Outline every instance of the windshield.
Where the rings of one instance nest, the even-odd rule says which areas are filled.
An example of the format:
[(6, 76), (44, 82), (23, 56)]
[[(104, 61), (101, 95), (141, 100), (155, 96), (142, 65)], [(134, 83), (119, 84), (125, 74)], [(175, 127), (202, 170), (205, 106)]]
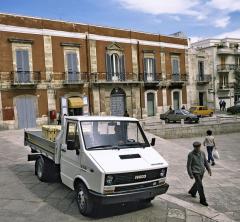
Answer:
[(188, 110), (194, 111), (198, 109), (196, 107), (192, 107)]
[(190, 113), (186, 110), (181, 110), (184, 115), (185, 113), (185, 115)]
[(86, 149), (90, 150), (99, 149), (117, 149), (128, 148), (145, 147), (150, 146), (143, 131), (142, 130), (138, 122), (120, 121), (90, 121), (86, 122), (80, 122), (81, 126)]

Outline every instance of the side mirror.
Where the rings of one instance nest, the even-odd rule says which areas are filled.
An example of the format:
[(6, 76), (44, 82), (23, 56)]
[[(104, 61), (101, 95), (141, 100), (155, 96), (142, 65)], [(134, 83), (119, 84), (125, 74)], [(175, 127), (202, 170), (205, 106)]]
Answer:
[(67, 143), (67, 150), (74, 150), (75, 148), (75, 141), (71, 140), (68, 140)]
[(156, 138), (152, 138), (151, 144), (149, 145), (154, 146), (155, 146), (155, 144)]

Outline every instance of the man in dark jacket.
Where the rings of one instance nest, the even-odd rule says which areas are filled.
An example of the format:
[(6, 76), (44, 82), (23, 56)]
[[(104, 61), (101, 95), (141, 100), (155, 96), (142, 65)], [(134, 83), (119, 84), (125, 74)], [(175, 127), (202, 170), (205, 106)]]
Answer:
[(191, 194), (192, 197), (196, 197), (196, 195), (197, 191), (198, 191), (200, 198), (200, 203), (205, 206), (208, 206), (205, 196), (202, 181), (205, 170), (205, 168), (206, 168), (210, 176), (212, 175), (210, 166), (209, 165), (204, 152), (200, 150), (201, 146), (201, 143), (199, 142), (194, 142), (193, 144), (194, 150), (188, 154), (187, 169), (189, 175), (191, 179), (195, 178), (195, 182), (191, 188), (188, 193)]

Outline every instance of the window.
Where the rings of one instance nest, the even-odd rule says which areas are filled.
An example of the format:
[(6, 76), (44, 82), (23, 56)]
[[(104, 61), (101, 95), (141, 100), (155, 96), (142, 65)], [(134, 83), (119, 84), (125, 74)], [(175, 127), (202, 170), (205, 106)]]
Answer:
[(77, 53), (67, 53), (67, 62), (68, 78), (68, 82), (78, 82), (79, 79), (78, 74), (79, 74), (77, 64)]
[(30, 82), (30, 76), (29, 63), (29, 59), (28, 50), (16, 50), (16, 55), (17, 73), (17, 79), (18, 83), (26, 83)]
[(143, 68), (144, 72), (143, 75), (144, 81), (157, 81), (156, 64), (156, 59), (154, 58), (143, 58)]
[(199, 77), (199, 81), (204, 81), (204, 62), (198, 62)]
[(173, 81), (179, 81), (179, 69), (178, 60), (173, 59), (172, 62), (173, 68), (172, 66), (173, 70)]
[(123, 53), (120, 57), (118, 54), (114, 53), (111, 56), (109, 53), (105, 53), (106, 65), (106, 71), (107, 81), (124, 81), (126, 80), (125, 65), (125, 56)]
[(79, 137), (77, 124), (75, 123), (69, 122), (68, 125), (67, 131), (67, 135), (66, 142), (67, 140), (68, 149), (70, 150), (74, 147), (80, 148)]
[(223, 89), (227, 87), (228, 87), (228, 75), (220, 75), (219, 83), (219, 87)]

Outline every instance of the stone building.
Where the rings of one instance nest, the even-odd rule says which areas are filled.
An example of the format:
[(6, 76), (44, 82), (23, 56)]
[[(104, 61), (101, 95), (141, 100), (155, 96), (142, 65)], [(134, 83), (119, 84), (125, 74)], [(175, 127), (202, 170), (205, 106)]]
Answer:
[(203, 51), (209, 54), (212, 58), (213, 80), (213, 86), (211, 90), (214, 96), (214, 109), (220, 109), (219, 104), (220, 100), (224, 100), (226, 103), (226, 107), (233, 106), (235, 101), (240, 99), (239, 93), (234, 92), (233, 84), (235, 80), (235, 73), (240, 71), (239, 65), (240, 63), (240, 51), (238, 47), (240, 43), (240, 39), (232, 38), (216, 39), (211, 38), (200, 41), (191, 44), (191, 47), (196, 49), (199, 51)]
[(211, 109), (215, 109), (214, 103), (213, 84), (213, 73), (212, 60), (212, 56), (206, 52), (202, 50), (189, 49), (189, 84), (187, 88), (188, 88), (189, 94), (188, 92), (190, 104), (193, 106), (207, 106), (207, 108)]
[(188, 39), (184, 37), (169, 36), (86, 24), (4, 13), (0, 13), (0, 80), (1, 84), (0, 99), (0, 124), (6, 128), (25, 128), (54, 122), (54, 112), (71, 115), (115, 115), (122, 116), (126, 109), (131, 117), (142, 118), (157, 115), (167, 110), (171, 104), (174, 109), (179, 108), (183, 105), (189, 106), (187, 87), (189, 70), (188, 65)]

